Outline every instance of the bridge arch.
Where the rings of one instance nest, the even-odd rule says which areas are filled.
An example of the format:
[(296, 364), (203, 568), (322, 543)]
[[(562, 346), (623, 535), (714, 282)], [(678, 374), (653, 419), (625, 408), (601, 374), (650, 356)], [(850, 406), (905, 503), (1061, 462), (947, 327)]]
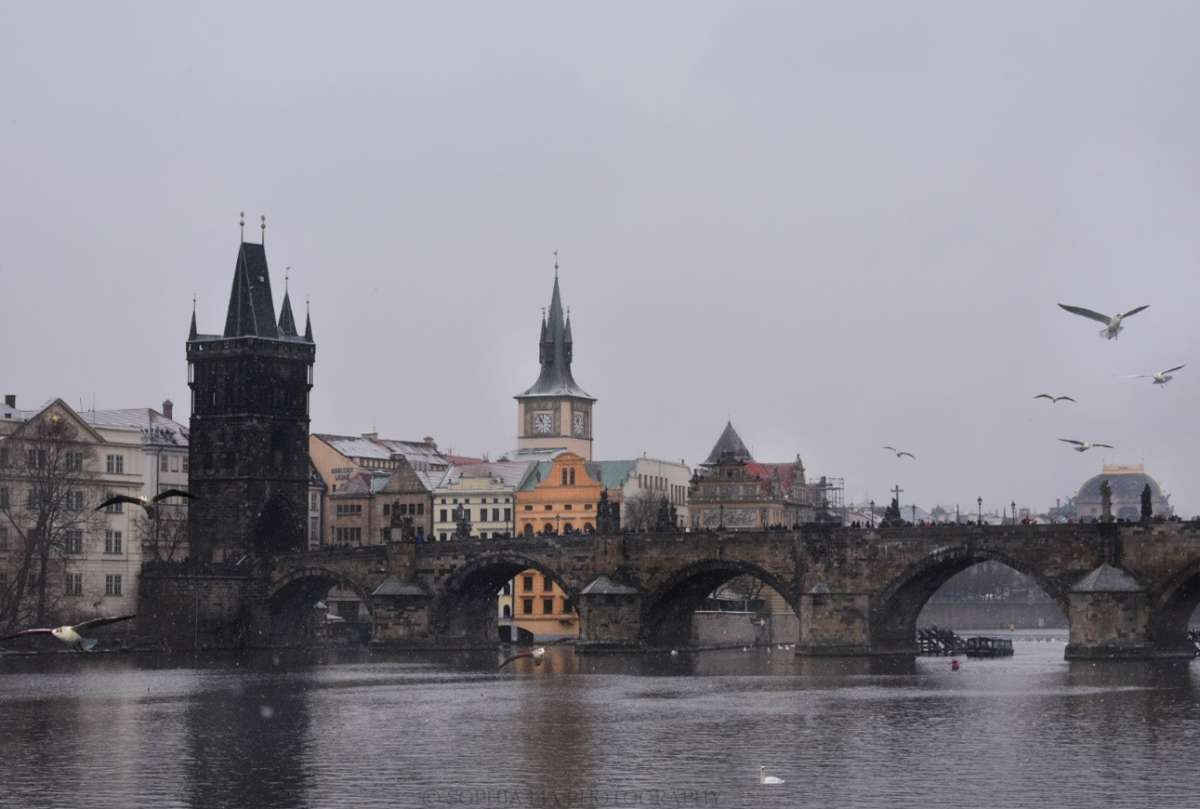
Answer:
[[(579, 584), (565, 577), (544, 561), (516, 552), (506, 550), (487, 553), (475, 557), (458, 569), (445, 580), (433, 603), (431, 619), (434, 631), (438, 637), (472, 645), (487, 645), (498, 643), (498, 623), (497, 594), (525, 570), (535, 570), (558, 586), (574, 609), (580, 588)], [(514, 609), (519, 618), (522, 611)], [(516, 593), (512, 600), (516, 608)]]
[(1153, 642), (1162, 649), (1194, 650), (1187, 636), (1191, 617), (1200, 605), (1200, 560), (1196, 560), (1169, 579), (1151, 599), (1150, 630)]
[(278, 581), (273, 584), (267, 596), (266, 601), (270, 616), (272, 645), (287, 645), (298, 640), (306, 640), (305, 636), (313, 631), (312, 621), (317, 620), (313, 608), (318, 602), (324, 599), (333, 587), (343, 587), (355, 593), (371, 615), (374, 611), (370, 586), (334, 569), (318, 566), (306, 566), (290, 570)]
[(642, 616), (642, 634), (647, 643), (654, 645), (686, 645), (691, 639), (693, 614), (711, 594), (730, 581), (740, 576), (752, 576), (781, 595), (795, 614), (799, 615), (798, 603), (792, 585), (755, 563), (728, 559), (704, 559), (689, 564), (675, 571), (648, 593), (643, 603)]
[(980, 563), (991, 561), (998, 562), (1028, 577), (1051, 598), (1069, 621), (1069, 588), (1049, 577), (1021, 559), (995, 550), (967, 545), (957, 545), (939, 549), (906, 567), (881, 590), (872, 602), (870, 620), (871, 647), (877, 650), (911, 651), (915, 644), (917, 620), (924, 606), (934, 594), (954, 576)]

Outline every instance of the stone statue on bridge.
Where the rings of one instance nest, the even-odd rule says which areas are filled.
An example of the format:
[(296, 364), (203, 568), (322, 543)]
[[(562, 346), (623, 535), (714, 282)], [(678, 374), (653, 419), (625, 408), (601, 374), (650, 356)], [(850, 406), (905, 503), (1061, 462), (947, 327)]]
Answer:
[(597, 507), (597, 533), (609, 535), (620, 533), (620, 506), (609, 500), (606, 489), (602, 489)]
[(471, 523), (468, 510), (460, 503), (454, 510), (453, 514), (456, 526), (453, 537), (458, 540), (463, 540), (471, 538)]

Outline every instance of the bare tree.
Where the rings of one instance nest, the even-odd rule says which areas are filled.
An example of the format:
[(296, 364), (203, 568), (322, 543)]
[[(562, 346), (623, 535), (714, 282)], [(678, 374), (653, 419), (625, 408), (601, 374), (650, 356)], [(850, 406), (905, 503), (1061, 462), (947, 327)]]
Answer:
[(183, 505), (160, 503), (155, 507), (155, 517), (150, 517), (144, 512), (137, 515), (134, 521), (134, 530), (141, 543), (144, 559), (159, 561), (179, 561), (188, 554), (190, 537), (188, 525), (187, 507)]
[(659, 506), (659, 499), (652, 491), (644, 490), (623, 501), (622, 527), (627, 530), (635, 532), (648, 532), (654, 530), (658, 516)]
[(78, 429), (64, 416), (51, 410), (28, 422), (0, 442), (0, 525), (7, 527), (10, 535), (10, 582), (0, 597), (0, 624), (8, 630), (27, 620), (44, 626), (61, 588), (51, 588), (51, 572), (63, 573), (63, 556), (68, 549), (73, 550), (97, 523), (97, 515), (92, 510), (101, 493), (97, 489), (96, 451), (81, 439)]

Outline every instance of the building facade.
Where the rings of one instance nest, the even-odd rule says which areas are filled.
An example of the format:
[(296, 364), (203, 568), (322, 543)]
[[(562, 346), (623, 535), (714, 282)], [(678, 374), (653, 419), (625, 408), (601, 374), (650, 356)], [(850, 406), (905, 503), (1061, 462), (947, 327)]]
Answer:
[(315, 347), (310, 320), (303, 336), (298, 335), (288, 293), (284, 296), (280, 316), (276, 319), (264, 246), (242, 242), (239, 248), (223, 334), (199, 334), (194, 311), (187, 346), (189, 387), (192, 391), (190, 484), (195, 497), (190, 513), (191, 554), (196, 559), (217, 561), (249, 555), (264, 556), (306, 547), (309, 488), (309, 393), (312, 387)]
[(445, 473), (451, 466), (451, 460), (439, 450), (433, 437), (426, 437), (420, 441), (410, 441), (380, 438), (377, 433), (365, 433), (359, 436), (349, 436), (314, 432), (309, 439), (309, 452), (312, 462), (325, 483), (329, 493), (337, 492), (357, 474), (366, 472), (391, 474), (404, 460), (410, 468), (418, 472)]
[(755, 460), (730, 422), (726, 426), (703, 465), (692, 480), (689, 496), (689, 510), (692, 530), (743, 530), (760, 531), (775, 527), (789, 528), (815, 519), (821, 497), (819, 488), (806, 484), (804, 468), (799, 456), (792, 463), (760, 463)]
[(518, 452), (564, 449), (586, 460), (592, 460), (594, 398), (581, 389), (573, 378), (571, 367), (573, 356), (573, 341), (569, 314), (564, 314), (556, 266), (549, 314), (542, 317), (539, 345), (540, 374), (532, 386), (515, 397), (517, 404)]
[(491, 462), (451, 468), (442, 482), (433, 492), (433, 538), (442, 541), (454, 538), (461, 524), (468, 529), (469, 536), (482, 539), (517, 536), (515, 494), (536, 467), (536, 463), (531, 461)]
[[(39, 601), (43, 601), (44, 620), (54, 623), (75, 623), (95, 617), (136, 612), (138, 577), (143, 560), (177, 558), (186, 552), (186, 503), (168, 500), (159, 505), (159, 521), (150, 521), (141, 507), (120, 503), (96, 510), (101, 501), (114, 494), (151, 497), (169, 488), (188, 489), (187, 429), (172, 420), (168, 401), (162, 413), (148, 408), (77, 412), (60, 398), (37, 410), (18, 410), (15, 396), (8, 396), (0, 410), (0, 628), (36, 621)], [(41, 597), (40, 537), (46, 537), (45, 598)]]

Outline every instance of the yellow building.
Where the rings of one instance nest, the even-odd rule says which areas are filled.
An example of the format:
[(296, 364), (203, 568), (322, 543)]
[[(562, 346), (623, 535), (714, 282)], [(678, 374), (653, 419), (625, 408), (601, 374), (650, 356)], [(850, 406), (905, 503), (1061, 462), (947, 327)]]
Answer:
[(533, 476), (527, 480), (524, 488), (517, 492), (517, 533), (523, 536), (546, 535), (564, 535), (593, 532), (596, 526), (596, 510), (602, 488), (598, 475), (593, 477), (589, 472), (588, 466), (599, 467), (599, 464), (589, 464), (577, 454), (565, 451), (552, 461), (540, 463)]
[(524, 571), (515, 578), (516, 592), (515, 600), (517, 625), (521, 629), (530, 631), (537, 641), (552, 640), (578, 636), (579, 620), (570, 601), (550, 576), (531, 569)]

